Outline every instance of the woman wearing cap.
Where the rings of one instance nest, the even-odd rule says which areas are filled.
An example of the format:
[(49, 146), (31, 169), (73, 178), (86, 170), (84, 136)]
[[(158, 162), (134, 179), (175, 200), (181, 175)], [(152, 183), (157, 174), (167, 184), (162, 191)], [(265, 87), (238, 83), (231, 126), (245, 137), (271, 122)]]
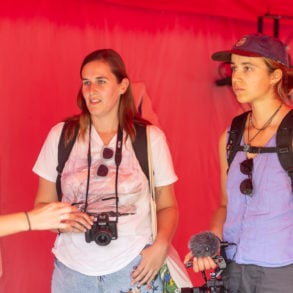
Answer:
[[(210, 230), (221, 239), (233, 244), (226, 249), (228, 264), (223, 276), (228, 292), (255, 293), (293, 292), (293, 197), (290, 178), (280, 164), (277, 153), (254, 153), (251, 149), (276, 146), (276, 132), (281, 122), (291, 109), (285, 102), (288, 97), (288, 79), (291, 74), (289, 60), (285, 45), (277, 39), (258, 34), (244, 36), (228, 51), (218, 52), (212, 55), (212, 60), (230, 62), (232, 70), (232, 87), (237, 99), (241, 103), (249, 103), (252, 110), (248, 113), (241, 142), (242, 150), (237, 151), (228, 171), (227, 155), (226, 148), (229, 131), (225, 131), (220, 140), (220, 154), (222, 195), (221, 204), (213, 218)], [(193, 270), (197, 272), (215, 268), (216, 264), (211, 257), (193, 259)], [(189, 261), (192, 256), (190, 252), (186, 257), (185, 262)]]

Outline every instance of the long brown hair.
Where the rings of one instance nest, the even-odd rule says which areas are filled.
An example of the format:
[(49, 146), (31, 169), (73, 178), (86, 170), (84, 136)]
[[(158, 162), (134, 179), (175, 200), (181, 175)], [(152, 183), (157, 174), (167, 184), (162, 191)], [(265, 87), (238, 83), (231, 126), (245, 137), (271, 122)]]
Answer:
[[(144, 124), (149, 124), (149, 122), (141, 118), (136, 109), (130, 83), (125, 93), (120, 96), (120, 99), (118, 113), (118, 118), (120, 126), (131, 138), (133, 140), (134, 140), (136, 132), (135, 133), (134, 121)], [(84, 66), (88, 63), (94, 61), (102, 61), (108, 64), (112, 73), (114, 74), (116, 78), (118, 83), (121, 83), (124, 78), (128, 78), (125, 65), (120, 55), (115, 51), (111, 49), (100, 49), (93, 52), (86, 56), (83, 61), (80, 68), (80, 78)], [(80, 87), (77, 97), (77, 104), (81, 111), (80, 115), (69, 118), (79, 122), (80, 130), (79, 137), (84, 138), (86, 130), (90, 122), (90, 114), (87, 108), (82, 92), (82, 88)], [(65, 134), (67, 139), (73, 136), (72, 129)]]

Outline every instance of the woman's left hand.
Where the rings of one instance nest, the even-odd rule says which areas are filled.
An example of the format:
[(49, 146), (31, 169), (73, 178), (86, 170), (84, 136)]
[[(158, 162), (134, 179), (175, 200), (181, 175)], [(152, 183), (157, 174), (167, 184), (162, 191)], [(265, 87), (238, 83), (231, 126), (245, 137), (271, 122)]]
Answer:
[(145, 284), (150, 284), (151, 282), (156, 276), (164, 262), (167, 255), (168, 250), (166, 246), (163, 246), (158, 244), (154, 244), (150, 246), (149, 246), (142, 250), (140, 254), (141, 254), (142, 258), (140, 263), (137, 268), (136, 268), (132, 274), (133, 282), (132, 280), (132, 285), (138, 284), (136, 285), (141, 286)]

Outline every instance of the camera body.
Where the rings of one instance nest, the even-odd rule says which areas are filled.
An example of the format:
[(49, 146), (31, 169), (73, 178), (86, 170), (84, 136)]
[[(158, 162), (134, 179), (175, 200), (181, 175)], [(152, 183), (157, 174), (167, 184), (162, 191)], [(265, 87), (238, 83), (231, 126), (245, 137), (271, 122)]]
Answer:
[(91, 228), (85, 232), (85, 239), (87, 243), (94, 241), (100, 246), (104, 246), (108, 245), (111, 241), (112, 240), (114, 240), (118, 238), (117, 229), (117, 222), (115, 221), (110, 221), (109, 218), (108, 214), (104, 213), (100, 213), (102, 214), (98, 214), (96, 219), (93, 224)]
[(223, 281), (221, 277), (221, 275), (224, 270), (227, 267), (225, 259), (221, 256), (216, 255), (218, 256), (213, 257), (213, 259), (218, 266), (216, 270), (210, 273), (210, 278), (208, 281), (206, 278), (205, 272), (202, 272), (203, 275), (206, 281), (206, 282), (203, 286), (199, 287), (187, 288), (181, 288), (181, 293), (208, 293), (212, 292), (217, 293), (226, 293), (229, 291), (228, 290), (225, 286)]

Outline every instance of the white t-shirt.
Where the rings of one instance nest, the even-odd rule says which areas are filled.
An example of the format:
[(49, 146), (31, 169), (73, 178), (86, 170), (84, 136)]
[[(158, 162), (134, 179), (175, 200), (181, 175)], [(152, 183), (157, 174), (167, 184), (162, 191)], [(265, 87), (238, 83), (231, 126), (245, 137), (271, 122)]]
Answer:
[[(56, 238), (53, 252), (58, 260), (70, 268), (86, 275), (99, 276), (115, 272), (123, 268), (135, 258), (145, 246), (152, 241), (151, 223), (149, 206), (150, 200), (150, 194), (147, 180), (141, 168), (134, 152), (130, 138), (123, 139), (122, 158), (118, 173), (118, 216), (117, 231), (118, 237), (105, 246), (98, 245), (95, 241), (86, 242), (84, 233), (63, 233)], [(106, 147), (96, 131), (92, 127), (91, 142), (91, 162), (87, 212), (98, 214), (102, 212), (112, 212), (109, 221), (116, 221), (115, 179), (116, 169), (114, 158), (104, 159), (102, 153), (104, 147), (112, 149), (115, 154), (116, 140), (116, 135)], [(85, 141), (77, 140), (65, 165), (61, 181), (63, 196), (61, 201), (73, 203), (80, 203), (79, 207), (84, 209), (88, 169), (88, 132)], [(150, 130), (150, 139), (152, 152), (155, 186), (163, 186), (171, 184), (177, 180), (169, 150), (164, 134), (160, 129), (154, 126), (149, 126)], [(34, 166), (33, 170), (37, 175), (55, 183), (57, 175), (56, 166), (57, 166), (58, 144), (63, 124), (59, 123), (51, 129)], [(97, 176), (97, 170), (102, 163), (110, 170), (105, 177)]]

